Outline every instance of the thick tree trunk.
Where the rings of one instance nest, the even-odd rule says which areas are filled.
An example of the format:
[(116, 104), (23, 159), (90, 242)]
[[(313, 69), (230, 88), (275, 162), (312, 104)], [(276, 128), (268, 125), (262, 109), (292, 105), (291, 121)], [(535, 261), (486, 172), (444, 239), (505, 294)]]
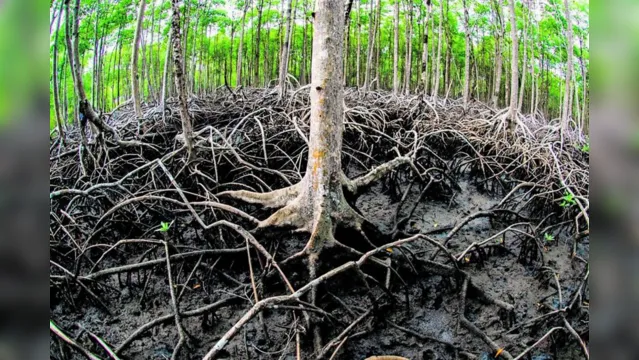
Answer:
[(568, 0), (564, 0), (565, 12), (567, 24), (567, 33), (566, 37), (567, 43), (567, 61), (566, 66), (565, 87), (561, 123), (562, 133), (568, 129), (571, 116), (570, 109), (571, 82), (572, 76), (573, 44), (572, 25), (570, 9), (570, 5)]
[(427, 6), (425, 19), (424, 24), (423, 46), (422, 53), (422, 67), (421, 72), (423, 85), (424, 87), (423, 91), (426, 97), (429, 93), (429, 72), (428, 59), (429, 51), (428, 53), (429, 35), (429, 25), (430, 17), (432, 6), (432, 0), (427, 0)]
[(464, 77), (463, 100), (464, 109), (468, 109), (468, 105), (470, 96), (470, 69), (471, 41), (470, 31), (469, 24), (469, 16), (468, 12), (467, 1), (463, 0), (464, 23), (465, 31), (465, 56)]
[(515, 4), (515, 0), (509, 0), (510, 17), (511, 27), (511, 39), (512, 43), (511, 58), (511, 74), (510, 101), (508, 121), (508, 128), (512, 130), (515, 124), (517, 112), (518, 82), (518, 45), (516, 21)]
[(321, 247), (323, 239), (332, 237), (331, 215), (345, 205), (342, 190), (341, 155), (343, 124), (343, 95), (341, 63), (343, 51), (343, 0), (317, 0), (314, 28), (311, 91), (311, 109), (309, 143), (309, 155), (305, 178), (300, 185), (300, 199), (312, 220), (311, 239), (319, 239), (317, 243), (310, 243), (311, 247)]
[(140, 118), (143, 116), (141, 108), (140, 89), (139, 83), (138, 68), (139, 46), (140, 44), (141, 34), (143, 30), (143, 21), (146, 4), (146, 0), (140, 0), (140, 4), (138, 12), (137, 23), (135, 32), (132, 52), (131, 73), (132, 88), (134, 104), (134, 110), (137, 117)]
[(394, 37), (393, 60), (393, 92), (396, 96), (399, 92), (399, 20), (400, 8), (399, 4), (400, 0), (395, 0), (394, 9)]
[(246, 16), (248, 9), (250, 5), (250, 0), (245, 0), (245, 6), (243, 12), (240, 31), (240, 38), (238, 48), (238, 57), (236, 67), (236, 82), (235, 86), (238, 87), (241, 85), (242, 75), (242, 70), (243, 46), (244, 38), (245, 24)]
[(281, 52), (279, 72), (279, 78), (278, 82), (279, 86), (279, 96), (281, 100), (286, 93), (287, 88), (286, 84), (287, 80), (288, 69), (289, 51), (289, 46), (291, 34), (292, 18), (292, 6), (293, 0), (288, 0), (287, 4), (286, 13), (286, 19), (285, 38), (281, 48)]
[(187, 95), (183, 63), (183, 55), (181, 37), (179, 0), (172, 0), (172, 11), (171, 28), (172, 34), (171, 39), (173, 51), (174, 71), (175, 84), (179, 103), (179, 107), (184, 139), (185, 144), (187, 148), (187, 163), (191, 160), (193, 155), (192, 132), (192, 128), (190, 116), (188, 110)]

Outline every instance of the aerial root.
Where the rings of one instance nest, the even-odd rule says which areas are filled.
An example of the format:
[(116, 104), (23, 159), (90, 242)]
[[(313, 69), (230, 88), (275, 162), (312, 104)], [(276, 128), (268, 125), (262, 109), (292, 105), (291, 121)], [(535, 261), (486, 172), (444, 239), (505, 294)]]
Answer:
[(252, 204), (258, 204), (268, 208), (280, 208), (285, 206), (297, 197), (299, 193), (299, 185), (299, 184), (265, 193), (252, 192), (244, 190), (226, 191), (219, 193), (218, 196), (226, 196)]

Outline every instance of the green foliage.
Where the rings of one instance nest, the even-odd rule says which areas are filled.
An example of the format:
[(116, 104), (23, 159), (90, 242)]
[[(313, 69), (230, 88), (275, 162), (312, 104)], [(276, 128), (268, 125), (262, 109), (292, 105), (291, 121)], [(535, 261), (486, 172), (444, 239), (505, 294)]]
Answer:
[(562, 202), (560, 204), (561, 207), (568, 207), (572, 206), (576, 204), (576, 201), (573, 193), (569, 192), (566, 190), (562, 198)]
[(161, 222), (160, 224), (160, 228), (156, 230), (156, 231), (164, 233), (168, 232), (172, 223), (165, 222)]
[(590, 147), (589, 143), (584, 143), (586, 144), (583, 144), (580, 148), (581, 151), (585, 153), (589, 153), (590, 149)]
[[(506, 4), (503, 0), (468, 1), (470, 21), (469, 30), (464, 27), (462, 1), (455, 1), (435, 0), (432, 4), (429, 28), (429, 70), (433, 71), (438, 38), (438, 24), (443, 23), (441, 62), (442, 74), (452, 81), (449, 92), (442, 80), (439, 94), (447, 94), (452, 98), (460, 96), (464, 79), (466, 32), (470, 31), (472, 41), (471, 68), (473, 97), (478, 93), (480, 100), (486, 101), (492, 91), (497, 43), (496, 37), (502, 30), (498, 25), (494, 5), (500, 4), (500, 17), (505, 30), (504, 37), (500, 39), (504, 63), (501, 82), (500, 103), (506, 100), (505, 88), (509, 82), (510, 40), (510, 23)], [(79, 49), (87, 95), (92, 102), (102, 96), (96, 107), (106, 113), (130, 98), (130, 66), (138, 0), (82, 0), (80, 12)], [(224, 83), (235, 84), (237, 55), (242, 14), (246, 0), (186, 0), (182, 6), (185, 61), (189, 67), (186, 72), (195, 89), (199, 86), (221, 87)], [(565, 80), (563, 76), (566, 57), (566, 22), (562, 0), (540, 2), (541, 9), (531, 9), (533, 2), (516, 1), (517, 27), (520, 36), (519, 57), (521, 63), (525, 46), (528, 54), (528, 66), (533, 66), (534, 76), (526, 71), (525, 101), (530, 101), (532, 79), (539, 80), (539, 109), (549, 118), (558, 117)], [(243, 80), (250, 86), (260, 86), (278, 77), (280, 47), (284, 37), (282, 8), (286, 0), (251, 0), (246, 17), (244, 36)], [(150, 82), (141, 87), (145, 100), (157, 100), (168, 43), (172, 3), (168, 0), (147, 1), (140, 67), (140, 79)], [(412, 44), (411, 89), (415, 89), (419, 83), (426, 8), (424, 0), (400, 1), (400, 79), (403, 79), (407, 45)], [(313, 29), (312, 20), (313, 2), (309, 0), (293, 1), (294, 27), (292, 33), (289, 72), (296, 79), (301, 78), (303, 68), (308, 80)], [(361, 0), (358, 12), (356, 0), (353, 4), (348, 39), (346, 75), (346, 86), (355, 86), (357, 45), (360, 41), (360, 86), (363, 82), (370, 29), (370, 0)], [(577, 96), (581, 101), (585, 87), (588, 93), (589, 69), (589, 8), (587, 0), (571, 0), (574, 33), (575, 77)], [(374, 77), (381, 88), (392, 87), (393, 66), (394, 0), (382, 0), (379, 37), (375, 44), (379, 51), (379, 69), (373, 68)], [(50, 62), (53, 57), (53, 39), (58, 35), (57, 70), (50, 64), (50, 72), (58, 71), (60, 82), (59, 93), (63, 108), (62, 115), (69, 123), (74, 117), (76, 100), (67, 55), (64, 19), (58, 32), (53, 24), (50, 34)], [(93, 79), (96, 34), (102, 46), (100, 79)], [(405, 16), (408, 6), (412, 12), (412, 38), (406, 39), (407, 20)], [(259, 5), (262, 6), (260, 25), (260, 44), (256, 45)], [(255, 67), (259, 68), (259, 84), (252, 83)], [(50, 4), (50, 14), (58, 8), (59, 0)], [(583, 80), (580, 67), (582, 62), (587, 75)], [(439, 8), (442, 1), (444, 5), (443, 19)], [(255, 54), (259, 48), (259, 61), (255, 64)], [(51, 116), (56, 113), (51, 100)], [(530, 106), (526, 103), (523, 110), (528, 113)], [(523, 44), (525, 27), (527, 38)], [(452, 61), (445, 66), (447, 57)]]
[(548, 233), (544, 233), (544, 239), (546, 242), (550, 242), (554, 241), (555, 238), (554, 235)]

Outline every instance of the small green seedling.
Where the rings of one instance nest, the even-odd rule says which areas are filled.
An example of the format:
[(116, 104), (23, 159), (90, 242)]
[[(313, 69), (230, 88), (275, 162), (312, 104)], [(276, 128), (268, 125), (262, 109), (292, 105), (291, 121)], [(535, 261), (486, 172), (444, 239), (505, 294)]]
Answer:
[(171, 223), (166, 222), (162, 222), (160, 223), (160, 227), (157, 231), (164, 233), (168, 232), (170, 228), (171, 224)]
[(576, 202), (574, 198), (574, 194), (570, 193), (567, 191), (565, 191), (564, 194), (563, 198), (562, 196), (562, 201), (560, 204), (561, 207), (568, 207), (576, 204)]
[(545, 241), (550, 242), (554, 240), (555, 239), (553, 235), (548, 233), (544, 233), (544, 237)]
[(585, 143), (587, 144), (582, 145), (580, 149), (581, 151), (585, 153), (589, 153), (590, 147), (589, 143)]

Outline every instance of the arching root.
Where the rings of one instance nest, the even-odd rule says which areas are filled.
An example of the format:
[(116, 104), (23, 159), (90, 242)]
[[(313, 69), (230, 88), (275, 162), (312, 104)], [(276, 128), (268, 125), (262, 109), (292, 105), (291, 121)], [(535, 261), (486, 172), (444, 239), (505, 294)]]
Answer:
[[(221, 192), (218, 196), (225, 196), (270, 208), (279, 209), (266, 219), (259, 222), (255, 230), (262, 230), (273, 227), (289, 228), (311, 234), (303, 249), (279, 263), (283, 264), (302, 257), (307, 257), (309, 275), (312, 280), (316, 277), (319, 257), (323, 250), (337, 245), (351, 254), (362, 255), (360, 251), (338, 242), (335, 238), (335, 233), (338, 227), (351, 230), (359, 234), (370, 249), (377, 248), (367, 235), (365, 229), (376, 228), (346, 202), (345, 194), (354, 198), (373, 183), (379, 180), (392, 171), (405, 164), (412, 164), (411, 157), (401, 156), (374, 168), (367, 173), (353, 180), (348, 179), (344, 173), (340, 174), (341, 179), (338, 183), (335, 190), (325, 195), (331, 199), (326, 199), (315, 193), (304, 192), (306, 177), (299, 183), (292, 186), (265, 193), (257, 193), (244, 190)], [(319, 328), (314, 328), (313, 333), (313, 341), (316, 352), (321, 352), (322, 344)], [(310, 302), (315, 305), (317, 294), (317, 290), (315, 286), (310, 290)], [(341, 190), (339, 186), (341, 181)]]

